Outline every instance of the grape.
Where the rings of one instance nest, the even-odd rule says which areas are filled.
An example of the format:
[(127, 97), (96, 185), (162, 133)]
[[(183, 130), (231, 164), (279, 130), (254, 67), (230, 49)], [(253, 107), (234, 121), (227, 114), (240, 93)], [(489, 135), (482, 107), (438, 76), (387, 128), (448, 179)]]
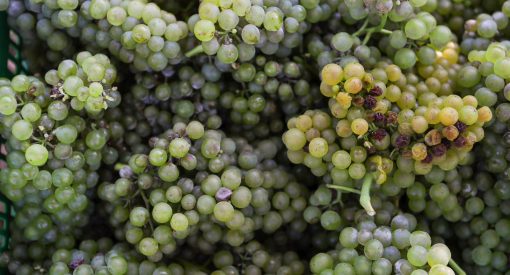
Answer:
[(315, 157), (320, 158), (327, 154), (328, 150), (328, 145), (326, 140), (322, 138), (315, 138), (310, 141), (309, 148), (310, 154)]
[(312, 258), (310, 262), (310, 270), (315, 273), (319, 273), (324, 270), (333, 267), (333, 259), (327, 254), (323, 253), (319, 253)]
[(407, 255), (407, 257), (410, 263), (416, 267), (420, 267), (426, 264), (427, 260), (427, 249), (421, 246), (413, 246), (408, 250)]
[(269, 31), (276, 31), (282, 27), (283, 23), (282, 15), (275, 11), (272, 10), (265, 13), (263, 24), (264, 28)]
[(260, 38), (260, 31), (255, 25), (249, 24), (243, 27), (241, 35), (244, 42), (248, 44), (255, 44), (259, 42)]
[(48, 150), (43, 146), (38, 144), (34, 144), (27, 148), (27, 149), (25, 153), (25, 157), (28, 162), (29, 163), (35, 166), (41, 166), (45, 164), (48, 159)]
[(224, 30), (228, 31), (233, 29), (237, 26), (239, 22), (239, 18), (238, 17), (233, 11), (229, 10), (223, 10), (219, 15), (218, 22), (220, 27)]
[(427, 259), (428, 263), (432, 266), (440, 264), (447, 265), (451, 257), (451, 255), (450, 251), (446, 245), (442, 244), (434, 244), (429, 250), (427, 255)]
[(217, 54), (218, 60), (226, 64), (230, 64), (236, 61), (239, 55), (239, 54), (238, 50), (236, 46), (231, 44), (227, 45), (228, 44), (224, 44), (219, 47)]
[(399, 30), (396, 30), (392, 32), (390, 36), (390, 44), (393, 48), (398, 49), (403, 48), (405, 45), (407, 41), (407, 38), (404, 32)]
[(323, 69), (321, 74), (322, 76), (322, 80), (327, 83), (327, 84), (332, 86), (337, 84), (342, 80), (343, 76), (343, 72), (342, 67), (339, 66), (335, 64), (327, 64)]
[(346, 51), (350, 49), (352, 47), (353, 43), (352, 39), (349, 34), (348, 34), (344, 32), (340, 32), (332, 37), (332, 45), (336, 50), (341, 51)]
[(161, 223), (166, 223), (170, 221), (172, 214), (172, 210), (171, 206), (163, 202), (159, 202), (161, 203), (156, 204), (153, 209), (152, 212), (152, 216), (156, 222)]
[(440, 48), (446, 45), (450, 40), (451, 33), (450, 29), (444, 26), (438, 26), (434, 28), (430, 34), (430, 39), (432, 44), (436, 47)]
[(394, 58), (396, 64), (403, 69), (407, 69), (413, 67), (416, 61), (416, 56), (414, 52), (406, 48), (402, 48), (397, 51)]
[[(405, 25), (405, 32), (406, 36), (414, 40), (417, 40), (422, 38), (426, 33), (426, 26), (424, 22), (418, 18), (416, 18), (409, 20)], [(433, 36), (438, 36), (436, 35), (430, 34)]]
[(450, 268), (444, 265), (434, 265), (429, 272), (429, 274), (455, 274), (453, 270)]
[(214, 37), (215, 29), (214, 25), (211, 21), (203, 20), (199, 20), (195, 25), (194, 29), (194, 33), (198, 40), (206, 42), (209, 41)]
[(214, 23), (217, 21), (220, 14), (220, 12), (219, 8), (215, 5), (211, 3), (205, 3), (201, 4), (199, 8), (199, 15), (202, 20), (206, 20), (210, 21)]
[(357, 135), (361, 135), (365, 134), (368, 130), (368, 124), (365, 119), (360, 118), (354, 119), (351, 125), (351, 130)]
[(0, 98), (0, 112), (4, 115), (9, 115), (13, 114), (16, 110), (17, 106), (16, 100), (14, 96), (5, 95), (1, 97)]
[(12, 133), (15, 138), (21, 141), (29, 139), (32, 136), (33, 130), (32, 124), (24, 120), (17, 120), (12, 126)]
[(291, 129), (285, 133), (283, 137), (283, 140), (286, 145), (289, 149), (294, 150), (294, 151), (299, 150), (305, 145), (306, 141), (305, 135), (300, 131), (296, 129)]

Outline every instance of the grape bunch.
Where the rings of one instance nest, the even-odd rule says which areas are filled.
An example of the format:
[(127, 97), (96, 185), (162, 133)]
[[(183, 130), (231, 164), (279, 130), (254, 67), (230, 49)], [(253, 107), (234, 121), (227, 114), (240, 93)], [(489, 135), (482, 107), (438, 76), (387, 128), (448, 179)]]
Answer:
[(116, 78), (116, 71), (106, 56), (80, 52), (76, 61), (70, 60), (63, 61), (58, 68), (47, 73), (47, 85), (38, 78), (21, 75), (13, 77), (11, 81), (3, 80), (1, 85), (0, 110), (1, 134), (5, 142), (5, 167), (0, 171), (1, 191), (13, 203), (16, 213), (13, 224), (20, 229), (12, 237), (11, 244), (19, 249), (14, 254), (16, 259), (39, 261), (44, 259), (46, 249), (51, 250), (64, 246), (73, 247), (76, 239), (83, 235), (83, 228), (91, 222), (90, 218), (94, 211), (95, 188), (100, 180), (99, 168), (112, 165), (118, 160), (123, 129), (116, 121), (108, 120), (104, 115), (104, 107), (114, 110), (120, 101), (120, 95), (113, 85)]
[[(398, 66), (391, 64), (365, 72), (363, 65), (353, 62), (342, 66), (335, 64), (327, 64), (322, 71), (321, 93), (328, 98), (329, 111), (311, 110), (290, 120), (287, 124), (290, 129), (283, 134), (283, 140), (288, 150), (287, 154), (292, 163), (307, 165), (316, 176), (327, 176), (328, 182), (350, 188), (353, 182), (366, 178), (368, 188), (372, 179), (381, 184), (391, 180), (402, 188), (410, 187), (414, 182), (416, 175), (429, 174), (434, 166), (447, 171), (465, 161), (474, 144), (483, 138), (483, 124), (491, 120), (493, 112), (487, 106), (479, 107), (477, 98), (473, 96), (441, 95), (441, 87), (438, 79), (431, 76), (411, 88), (406, 84), (407, 78)], [(426, 77), (431, 74), (433, 67), (423, 65), (421, 76)], [(456, 59), (452, 55), (450, 59), (440, 59), (435, 62), (448, 63)], [(428, 87), (437, 89), (431, 91)], [(448, 74), (445, 68), (443, 73)]]
[(70, 107), (76, 111), (80, 111), (84, 109), (92, 115), (96, 115), (105, 109), (118, 106), (121, 100), (119, 92), (113, 84), (116, 80), (117, 72), (107, 56), (99, 54), (93, 55), (88, 52), (80, 52), (76, 57), (76, 62), (72, 60), (65, 60), (60, 63), (57, 70), (50, 70), (45, 75), (45, 81), (52, 87), (50, 98), (61, 98), (62, 101), (70, 100)]
[(379, 222), (368, 216), (361, 214), (355, 222), (355, 227), (347, 226), (340, 231), (336, 248), (328, 252), (322, 252), (313, 256), (310, 261), (310, 269), (313, 274), (331, 273), (336, 274), (444, 274), (455, 274), (454, 270), (458, 271), (456, 262), (451, 259), (451, 252), (447, 246), (441, 243), (433, 244), (431, 236), (426, 232), (416, 229), (417, 221), (415, 217), (409, 214), (398, 214), (392, 217), (391, 221)]
[(465, 244), (462, 256), (466, 263), (466, 271), (473, 274), (482, 274), (486, 273), (497, 274), (503, 274), (507, 271), (508, 257), (510, 253), (508, 235), (510, 227), (510, 196), (508, 190), (510, 183), (507, 172), (508, 144), (506, 140), (508, 133), (507, 125), (503, 122), (506, 116), (496, 116), (497, 120), (489, 129), (483, 142), (485, 150), (478, 154), (485, 161), (477, 167), (478, 172), (474, 180), (466, 179), (462, 183), (470, 188), (463, 188), (461, 199), (465, 202), (465, 210), (469, 215), (456, 224), (454, 228), (457, 236)]
[[(106, 0), (82, 1), (75, 0), (69, 1), (41, 1), (27, 4), (15, 0), (10, 3), (8, 12), (14, 22), (11, 23), (21, 34), (24, 39), (35, 43), (47, 45), (48, 51), (41, 53), (51, 62), (58, 62), (65, 57), (71, 57), (80, 45), (84, 45), (88, 50), (95, 52), (106, 50), (122, 62), (131, 64), (140, 71), (161, 71), (171, 64), (178, 63), (185, 57), (180, 42), (188, 36), (188, 25), (184, 22), (179, 20), (171, 13), (161, 9), (155, 4), (142, 1), (110, 1)], [(36, 53), (41, 50), (36, 48)]]
[(308, 10), (317, 8), (319, 1), (303, 1), (299, 4), (289, 1), (282, 5), (261, 1), (238, 0), (230, 1), (203, 1), (198, 8), (198, 14), (191, 16), (188, 22), (193, 34), (202, 43), (195, 51), (191, 51), (189, 55), (203, 52), (209, 55), (215, 55), (220, 62), (230, 64), (238, 61), (248, 61), (253, 58), (257, 49), (266, 55), (289, 52), (300, 44), (302, 37), (301, 33), (307, 31), (308, 26), (307, 21), (312, 20), (307, 15)]
[(171, 129), (156, 137), (150, 139), (151, 151), (147, 154), (132, 154), (127, 164), (117, 165), (120, 177), (113, 182), (102, 182), (98, 189), (99, 197), (110, 204), (107, 207), (110, 217), (110, 223), (116, 228), (115, 235), (136, 246), (140, 253), (155, 261), (173, 253), (178, 247), (181, 241), (192, 235), (203, 232), (202, 241), (211, 245), (221, 241), (233, 246), (238, 246), (251, 239), (255, 230), (260, 230), (269, 234), (274, 232), (282, 226), (295, 220), (306, 206), (305, 191), (283, 167), (279, 167), (272, 159), (278, 150), (278, 144), (271, 140), (260, 141), (255, 147), (243, 140), (225, 137), (222, 132), (214, 130), (206, 130), (200, 122), (193, 121), (187, 124), (178, 123)]

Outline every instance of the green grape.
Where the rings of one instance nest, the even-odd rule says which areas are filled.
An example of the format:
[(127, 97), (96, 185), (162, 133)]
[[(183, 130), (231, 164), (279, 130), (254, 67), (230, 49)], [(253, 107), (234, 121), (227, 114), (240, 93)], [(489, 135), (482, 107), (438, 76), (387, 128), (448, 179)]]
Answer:
[(326, 211), (321, 215), (320, 220), (322, 227), (326, 229), (327, 230), (335, 230), (339, 229), (342, 223), (341, 217), (334, 211), (330, 210)]
[(5, 95), (0, 97), (0, 113), (4, 115), (11, 115), (16, 112), (17, 106), (17, 102), (15, 97), (13, 96)]
[(185, 156), (188, 152), (190, 147), (190, 145), (185, 139), (181, 138), (176, 138), (171, 141), (169, 147), (169, 152), (172, 157), (181, 158)]
[(214, 207), (213, 213), (215, 218), (222, 222), (227, 222), (233, 218), (234, 213), (234, 209), (232, 205), (228, 202), (222, 201), (223, 202), (218, 202)]
[(122, 257), (118, 256), (114, 256), (110, 258), (109, 258), (107, 262), (108, 269), (110, 273), (115, 274), (123, 274), (127, 272), (128, 268), (128, 264), (126, 260)]
[(403, 69), (408, 69), (412, 67), (416, 62), (416, 55), (411, 49), (403, 48), (397, 51), (394, 57), (395, 64), (402, 68)]
[(414, 18), (410, 20), (405, 24), (405, 33), (406, 37), (407, 37), (414, 40), (418, 40), (425, 36), (427, 30), (426, 26), (424, 22), (418, 18)]
[(214, 23), (217, 21), (220, 14), (220, 12), (219, 8), (215, 5), (211, 3), (206, 2), (199, 5), (199, 15), (202, 20), (206, 20), (210, 21)]
[(194, 31), (195, 36), (201, 41), (206, 42), (211, 40), (214, 36), (215, 32), (215, 28), (214, 24), (210, 21), (204, 20), (200, 20), (195, 24)]
[(375, 239), (373, 239), (368, 241), (365, 245), (364, 249), (364, 253), (367, 258), (371, 260), (376, 260), (382, 257), (384, 248), (381, 242)]
[(353, 40), (349, 34), (344, 32), (342, 32), (335, 34), (332, 38), (331, 43), (334, 48), (339, 51), (347, 51), (351, 48), (353, 44)]
[(451, 36), (452, 34), (449, 28), (445, 26), (438, 26), (434, 28), (430, 34), (430, 38), (431, 42), (435, 47), (440, 48), (444, 46), (451, 40)]
[(34, 103), (26, 103), (21, 109), (20, 113), (24, 120), (31, 122), (35, 122), (36, 121), (41, 117), (42, 111), (40, 106)]
[(246, 13), (245, 18), (249, 24), (252, 24), (258, 27), (259, 27), (263, 24), (265, 16), (265, 11), (263, 7), (254, 5), (255, 6), (250, 7)]
[(508, 70), (508, 66), (510, 63), (510, 59), (508, 58), (504, 58), (499, 60), (494, 63), (494, 72), (499, 76), (505, 79), (510, 79), (510, 71)]
[(223, 10), (219, 15), (218, 19), (218, 23), (221, 28), (226, 31), (229, 31), (233, 29), (238, 25), (239, 21), (239, 17), (231, 10)]
[(442, 244), (438, 243), (440, 244), (434, 244), (429, 250), (427, 256), (427, 260), (430, 266), (439, 265), (437, 264), (447, 265), (451, 258), (451, 254), (449, 249), (446, 245)]
[(239, 54), (238, 50), (236, 46), (232, 44), (224, 44), (219, 47), (217, 54), (218, 60), (226, 64), (230, 64), (235, 62), (238, 58)]
[(152, 238), (145, 238), (141, 240), (138, 245), (139, 252), (146, 256), (151, 256), (155, 254), (158, 250), (158, 243)]
[(394, 30), (390, 35), (390, 44), (393, 48), (398, 49), (402, 48), (406, 45), (407, 41), (407, 38), (404, 32), (400, 30)]
[(184, 214), (178, 213), (174, 213), (176, 214), (173, 214), (171, 219), (170, 221), (170, 225), (174, 231), (184, 231), (188, 229), (189, 223), (188, 219), (187, 218)]
[(233, 0), (232, 3), (232, 10), (239, 16), (245, 16), (246, 12), (247, 13), (251, 6), (251, 4), (249, 0)]
[(325, 253), (319, 253), (312, 257), (310, 261), (310, 269), (313, 273), (318, 274), (322, 272), (323, 270), (332, 268), (334, 263), (332, 257), (329, 255)]
[(55, 134), (57, 138), (61, 143), (66, 144), (70, 144), (74, 143), (78, 136), (78, 132), (76, 128), (72, 125), (68, 124), (65, 124), (55, 129)]
[(428, 233), (427, 233), (423, 231), (415, 231), (411, 233), (410, 238), (410, 242), (411, 246), (420, 246), (425, 248), (429, 248), (431, 245), (431, 239)]
[(35, 166), (42, 166), (47, 162), (49, 154), (48, 150), (43, 146), (38, 144), (32, 144), (26, 149), (25, 153), (25, 157), (28, 163)]
[(172, 216), (173, 212), (171, 206), (166, 203), (162, 202), (156, 204), (153, 209), (152, 212), (152, 216), (155, 221), (162, 224), (167, 223), (169, 222)]
[(251, 45), (256, 44), (259, 42), (260, 38), (260, 31), (257, 26), (256, 26), (252, 24), (248, 24), (243, 27), (243, 28), (241, 32), (241, 36), (244, 42)]
[(281, 15), (281, 14), (276, 11), (272, 10), (266, 12), (263, 23), (265, 29), (269, 31), (276, 31), (282, 27), (283, 23), (283, 19)]
[(19, 140), (23, 141), (28, 139), (32, 136), (33, 130), (32, 124), (24, 120), (18, 120), (12, 125), (12, 129), (11, 131), (14, 137)]
[(148, 222), (149, 214), (147, 209), (141, 207), (137, 207), (133, 209), (130, 214), (130, 222), (132, 225), (140, 227), (144, 225)]
[(109, 23), (114, 26), (120, 26), (125, 22), (127, 15), (127, 13), (125, 9), (120, 7), (112, 7), (112, 8), (108, 10), (106, 17)]
[(414, 245), (416, 246), (411, 246), (407, 253), (407, 258), (410, 263), (414, 266), (419, 267), (424, 266), (427, 262), (427, 250), (425, 247)]
[(428, 274), (433, 275), (445, 274), (448, 275), (453, 275), (455, 274), (453, 270), (449, 267), (445, 265), (439, 264), (435, 265), (430, 269), (430, 270)]
[(21, 92), (25, 92), (29, 89), (30, 83), (30, 82), (29, 78), (25, 75), (17, 75), (13, 77), (11, 81), (11, 86), (14, 91), (19, 93)]

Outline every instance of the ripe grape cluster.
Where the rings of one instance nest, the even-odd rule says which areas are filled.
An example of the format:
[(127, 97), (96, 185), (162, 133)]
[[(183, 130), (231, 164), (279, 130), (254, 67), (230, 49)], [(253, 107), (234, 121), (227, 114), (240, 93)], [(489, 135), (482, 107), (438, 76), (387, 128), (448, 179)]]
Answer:
[[(432, 63), (428, 65), (426, 59), (418, 68), (418, 75), (404, 75), (400, 67), (393, 64), (381, 63), (368, 73), (360, 63), (349, 63), (343, 67), (337, 64), (327, 64), (322, 70), (321, 93), (328, 98), (329, 111), (311, 110), (288, 121), (289, 130), (284, 133), (283, 140), (288, 150), (287, 154), (291, 162), (308, 166), (315, 176), (326, 176), (326, 181), (333, 184), (332, 188), (354, 187), (354, 182), (365, 178), (368, 183), (373, 178), (379, 185), (389, 181), (401, 188), (407, 188), (414, 183), (415, 175), (430, 174), (434, 167), (447, 171), (454, 169), (459, 163), (465, 162), (475, 143), (480, 141), (484, 135), (483, 125), (492, 119), (492, 110), (486, 105), (479, 106), (477, 96), (467, 95), (463, 97), (453, 94), (447, 78), (449, 70), (463, 77), (464, 68), (456, 70), (457, 55), (454, 44), (444, 49), (445, 56), (440, 56), (432, 50), (430, 58)], [(442, 87), (440, 78), (444, 79), (446, 87)], [(409, 81), (415, 82), (415, 86), (410, 86)], [(435, 73), (433, 63), (437, 66)]]
[(236, 274), (378, 274), (424, 275), (507, 274), (510, 256), (510, 45), (510, 1), (387, 0), (0, 0), (0, 19), (6, 17), (12, 40), (16, 33), (23, 42), (9, 46), (10, 55), (21, 55), (31, 75), (19, 74), (0, 78), (0, 191), (14, 208), (9, 226), (10, 242), (7, 250), (0, 255), (0, 265), (13, 274), (91, 275)]

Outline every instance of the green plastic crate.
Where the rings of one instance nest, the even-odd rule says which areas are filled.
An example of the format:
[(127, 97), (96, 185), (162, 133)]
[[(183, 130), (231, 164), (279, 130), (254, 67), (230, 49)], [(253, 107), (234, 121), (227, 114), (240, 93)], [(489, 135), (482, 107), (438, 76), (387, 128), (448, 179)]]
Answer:
[(0, 63), (1, 61), (0, 70), (0, 77), (11, 77), (14, 75), (27, 72), (27, 67), (21, 56), (21, 52), (22, 42), (20, 36), (14, 31), (9, 28), (7, 22), (7, 14), (4, 12), (0, 12)]

